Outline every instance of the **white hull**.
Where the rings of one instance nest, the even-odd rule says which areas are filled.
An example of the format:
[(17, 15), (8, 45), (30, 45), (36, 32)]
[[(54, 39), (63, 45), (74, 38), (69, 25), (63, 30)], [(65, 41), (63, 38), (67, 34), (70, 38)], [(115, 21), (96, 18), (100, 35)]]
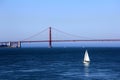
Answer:
[(90, 61), (83, 61), (83, 63), (90, 63)]

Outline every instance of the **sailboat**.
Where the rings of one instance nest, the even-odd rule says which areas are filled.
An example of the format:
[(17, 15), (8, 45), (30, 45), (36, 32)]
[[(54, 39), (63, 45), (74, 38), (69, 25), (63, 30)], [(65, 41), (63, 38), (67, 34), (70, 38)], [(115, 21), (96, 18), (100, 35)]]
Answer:
[(83, 63), (90, 63), (90, 58), (89, 57), (87, 49), (85, 52), (84, 59)]

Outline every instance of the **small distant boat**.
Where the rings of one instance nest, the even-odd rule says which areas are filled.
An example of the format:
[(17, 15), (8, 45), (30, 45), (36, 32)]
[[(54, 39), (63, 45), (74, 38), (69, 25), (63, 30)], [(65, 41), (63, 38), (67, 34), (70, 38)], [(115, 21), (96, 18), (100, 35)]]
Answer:
[(87, 49), (85, 52), (83, 63), (90, 63), (90, 60)]

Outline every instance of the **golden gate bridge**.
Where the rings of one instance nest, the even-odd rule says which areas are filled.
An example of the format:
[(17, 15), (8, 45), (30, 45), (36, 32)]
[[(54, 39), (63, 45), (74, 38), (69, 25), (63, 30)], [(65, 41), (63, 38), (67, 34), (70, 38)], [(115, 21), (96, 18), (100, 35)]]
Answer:
[[(49, 28), (46, 29), (40, 32), (29, 37), (19, 41), (10, 41), (0, 42), (0, 47), (9, 47), (20, 48), (22, 43), (30, 43), (43, 42), (48, 42), (49, 43), (48, 47), (51, 48), (52, 48), (52, 42), (92, 42), (101, 41), (103, 42), (108, 41), (106, 42), (111, 41), (120, 41), (120, 39), (67, 39), (63, 40), (57, 39), (52, 39), (52, 34), (53, 36), (52, 32), (52, 28), (53, 29), (64, 34), (71, 36), (75, 36), (77, 35), (73, 35), (59, 30), (54, 28), (49, 27)], [(36, 36), (37, 36), (43, 32), (47, 30), (48, 32), (48, 40), (28, 40), (35, 37)], [(76, 36), (79, 37), (83, 37), (81, 36)]]

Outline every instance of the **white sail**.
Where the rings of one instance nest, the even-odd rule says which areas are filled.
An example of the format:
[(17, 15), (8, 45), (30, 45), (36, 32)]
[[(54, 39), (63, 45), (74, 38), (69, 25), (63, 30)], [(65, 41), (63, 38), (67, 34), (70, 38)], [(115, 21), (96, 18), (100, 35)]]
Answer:
[(84, 57), (84, 61), (82, 62), (86, 63), (90, 62), (90, 59), (87, 51), (86, 49)]

